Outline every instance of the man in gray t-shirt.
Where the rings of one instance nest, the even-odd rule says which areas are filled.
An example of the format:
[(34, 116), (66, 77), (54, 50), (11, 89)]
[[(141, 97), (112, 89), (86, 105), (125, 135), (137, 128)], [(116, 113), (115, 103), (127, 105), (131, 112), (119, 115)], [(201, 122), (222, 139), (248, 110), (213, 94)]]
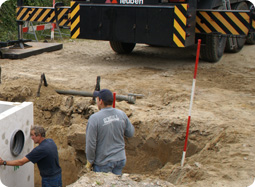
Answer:
[(98, 108), (100, 111), (90, 116), (87, 126), (86, 133), (86, 153), (87, 161), (86, 168), (90, 171), (93, 165), (93, 171), (98, 172), (111, 172), (117, 175), (122, 175), (122, 170), (126, 163), (125, 144), (124, 136), (128, 137), (132, 137), (134, 134), (134, 128), (127, 116), (123, 111), (116, 109), (112, 107), (113, 101), (113, 95), (111, 91), (107, 89), (103, 89), (100, 91), (94, 91), (93, 95), (96, 99)]

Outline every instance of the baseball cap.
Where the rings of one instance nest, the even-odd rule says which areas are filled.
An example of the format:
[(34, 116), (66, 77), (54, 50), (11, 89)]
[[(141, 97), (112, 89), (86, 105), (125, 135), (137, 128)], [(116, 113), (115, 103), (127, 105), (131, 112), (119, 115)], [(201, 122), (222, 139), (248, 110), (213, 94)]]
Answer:
[(103, 89), (99, 91), (94, 91), (93, 96), (94, 97), (99, 97), (99, 99), (101, 99), (106, 102), (109, 101), (113, 102), (113, 95), (111, 91), (107, 89)]

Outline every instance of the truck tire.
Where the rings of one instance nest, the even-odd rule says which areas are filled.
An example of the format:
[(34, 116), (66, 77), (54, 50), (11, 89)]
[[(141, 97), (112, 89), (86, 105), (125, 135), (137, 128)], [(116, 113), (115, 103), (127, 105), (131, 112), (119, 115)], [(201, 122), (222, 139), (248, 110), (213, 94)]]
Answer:
[[(236, 53), (240, 51), (243, 47), (244, 46), (246, 41), (246, 37), (240, 38), (241, 37), (237, 38), (238, 37), (230, 38), (228, 37), (227, 39), (225, 51), (227, 52)], [(244, 2), (239, 2), (241, 3), (237, 3), (233, 5), (232, 4), (232, 9), (235, 10), (249, 10), (248, 5)], [(232, 48), (231, 45), (234, 44), (234, 45)]]
[(251, 45), (255, 44), (255, 33), (249, 33), (249, 34), (246, 39), (246, 44), (250, 44)]
[(218, 35), (207, 35), (205, 41), (206, 39), (205, 45), (203, 45), (201, 46), (200, 55), (201, 59), (205, 60), (206, 61), (214, 63), (219, 61), (223, 55), (226, 43), (226, 36), (220, 35), (220, 34)]
[[(246, 39), (246, 44), (254, 45), (255, 43), (255, 33), (248, 33), (248, 35)], [(254, 8), (254, 6), (250, 1), (248, 5), (249, 6), (249, 10), (255, 9)]]
[(127, 43), (114, 41), (110, 41), (110, 45), (114, 52), (115, 51), (116, 53), (123, 54), (128, 54), (132, 52), (136, 44), (134, 43)]

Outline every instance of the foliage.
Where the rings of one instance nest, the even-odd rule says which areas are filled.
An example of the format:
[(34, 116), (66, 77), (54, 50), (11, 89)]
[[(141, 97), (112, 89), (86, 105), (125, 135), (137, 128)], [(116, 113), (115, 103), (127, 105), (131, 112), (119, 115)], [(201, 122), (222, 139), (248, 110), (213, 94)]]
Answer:
[[(18, 38), (18, 25), (16, 21), (16, 14), (17, 0), (8, 0), (4, 3), (3, 3), (0, 9), (0, 40), (1, 42), (6, 41), (17, 40)], [(53, 5), (53, 0), (23, 0), (23, 5), (26, 6), (46, 7), (52, 7)], [(70, 6), (70, 0), (61, 0), (55, 2), (60, 2), (64, 3), (65, 6)], [(38, 39), (43, 39), (44, 36), (41, 36), (41, 32), (37, 33), (37, 35)], [(23, 36), (28, 38), (26, 39), (34, 39), (34, 36), (29, 36), (25, 35)], [(39, 23), (33, 23), (35, 25)], [(67, 32), (69, 31), (65, 31), (63, 32)]]
[(0, 11), (0, 40), (3, 41), (12, 40), (17, 39), (17, 35), (18, 33), (17, 29), (16, 16), (16, 4), (17, 4), (16, 0), (9, 0), (2, 4)]

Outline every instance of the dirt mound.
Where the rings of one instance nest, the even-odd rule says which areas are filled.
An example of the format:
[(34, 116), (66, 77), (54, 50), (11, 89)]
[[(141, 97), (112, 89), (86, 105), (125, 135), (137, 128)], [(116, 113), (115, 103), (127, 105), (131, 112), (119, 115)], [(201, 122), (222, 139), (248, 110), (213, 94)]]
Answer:
[(148, 177), (146, 178), (142, 176), (138, 175), (123, 174), (121, 177), (115, 175), (110, 173), (97, 173), (92, 172), (85, 174), (74, 183), (66, 187), (80, 187), (101, 186), (105, 186), (103, 187), (112, 186), (120, 187), (124, 186), (143, 187), (153, 187), (151, 186), (158, 187), (174, 187), (174, 185), (166, 181), (165, 181), (158, 179), (153, 179)]

